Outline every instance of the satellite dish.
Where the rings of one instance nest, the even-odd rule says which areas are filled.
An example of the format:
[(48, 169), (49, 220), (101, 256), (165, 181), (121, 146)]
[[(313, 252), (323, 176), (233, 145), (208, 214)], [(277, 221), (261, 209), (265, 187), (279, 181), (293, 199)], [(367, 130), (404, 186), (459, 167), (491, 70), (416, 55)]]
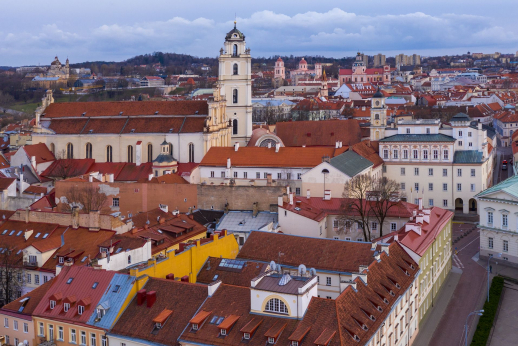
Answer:
[(305, 265), (304, 264), (300, 264), (298, 268), (298, 272), (299, 276), (302, 276), (306, 274), (307, 269)]
[(270, 270), (275, 271), (276, 269), (276, 263), (272, 260), (270, 263)]

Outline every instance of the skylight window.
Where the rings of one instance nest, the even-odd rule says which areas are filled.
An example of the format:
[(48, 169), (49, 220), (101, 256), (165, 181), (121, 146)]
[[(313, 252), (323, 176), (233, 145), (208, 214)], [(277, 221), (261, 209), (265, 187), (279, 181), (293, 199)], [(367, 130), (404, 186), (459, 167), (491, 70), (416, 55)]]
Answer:
[(21, 253), (22, 250), (20, 250), (22, 249), (18, 250), (17, 255)]
[(9, 234), (9, 236), (13, 235), (15, 232), (15, 230), (12, 230)]
[(219, 275), (217, 273), (215, 276), (214, 274), (213, 281), (217, 280)]
[(37, 233), (35, 237), (36, 238), (38, 238), (41, 234), (42, 233)]
[(71, 278), (68, 279), (66, 283), (66, 284), (70, 284), (73, 280), (72, 276)]
[(218, 325), (221, 324), (221, 323), (224, 319), (224, 317), (219, 317), (219, 318), (216, 324)]
[(2, 233), (2, 235), (5, 235), (8, 231), (9, 230), (4, 230)]
[(219, 265), (219, 267), (224, 267), (234, 269), (242, 269), (245, 264), (245, 261), (236, 260), (226, 259), (222, 259)]
[(112, 292), (117, 293), (118, 293), (120, 289), (120, 285), (115, 285), (115, 286)]
[(94, 282), (93, 286), (92, 284), (92, 289), (94, 289), (98, 286), (98, 282)]
[(19, 231), (16, 235), (16, 236), (20, 236), (22, 232), (23, 231)]
[(81, 262), (85, 262), (85, 261), (87, 258), (87, 256), (84, 256), (82, 260), (81, 261)]
[(213, 317), (210, 322), (211, 324), (215, 324), (218, 319), (218, 316), (213, 316)]
[(43, 235), (43, 239), (47, 238), (48, 237), (48, 233), (46, 233)]
[(120, 246), (116, 251), (116, 253), (120, 253), (122, 250), (122, 249)]

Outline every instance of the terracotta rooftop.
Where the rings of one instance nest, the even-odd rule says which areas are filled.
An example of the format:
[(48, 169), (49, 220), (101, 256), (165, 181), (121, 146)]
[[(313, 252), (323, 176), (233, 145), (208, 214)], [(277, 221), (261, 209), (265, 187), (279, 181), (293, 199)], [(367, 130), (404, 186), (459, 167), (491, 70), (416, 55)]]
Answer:
[(2, 307), (0, 311), (8, 311), (13, 313), (31, 316), (39, 303), (55, 281), (52, 279), (35, 288), (26, 294), (12, 302)]
[(36, 157), (36, 162), (37, 164), (49, 162), (53, 161), (56, 159), (53, 154), (44, 143), (39, 143), (37, 144), (31, 145), (27, 145), (23, 146), (24, 151), (26, 152), (30, 160), (32, 156)]
[(264, 263), (249, 261), (248, 260), (242, 269), (234, 269), (227, 266), (219, 266), (223, 258), (209, 257), (199, 272), (198, 271), (197, 282), (206, 284), (210, 284), (218, 280), (219, 280), (226, 284), (237, 286), (249, 287), (252, 279), (265, 272), (268, 265)]
[(8, 188), (12, 183), (16, 181), (16, 178), (0, 178), (0, 190), (2, 190), (2, 191)]
[(348, 120), (335, 120), (313, 121), (280, 122), (276, 124), (276, 134), (283, 142), (286, 147), (297, 146), (335, 146), (337, 141), (341, 141), (343, 146), (349, 146), (361, 141), (361, 130), (358, 122), (352, 118)]

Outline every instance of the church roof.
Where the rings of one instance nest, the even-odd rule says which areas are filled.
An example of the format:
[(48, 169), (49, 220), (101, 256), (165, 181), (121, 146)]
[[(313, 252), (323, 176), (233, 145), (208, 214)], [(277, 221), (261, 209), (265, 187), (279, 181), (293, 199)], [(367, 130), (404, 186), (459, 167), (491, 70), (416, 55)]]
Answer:
[(384, 96), (379, 87), (378, 88), (376, 92), (372, 97), (373, 98), (384, 98)]
[(235, 34), (239, 35), (238, 36), (238, 38), (243, 40), (245, 39), (245, 35), (236, 28), (236, 22), (234, 22), (234, 27), (232, 30), (227, 33), (225, 39), (228, 40), (234, 37), (232, 36)]
[(177, 161), (172, 155), (168, 154), (161, 154), (163, 153), (159, 154), (155, 160), (153, 160), (153, 163), (168, 163), (177, 162)]

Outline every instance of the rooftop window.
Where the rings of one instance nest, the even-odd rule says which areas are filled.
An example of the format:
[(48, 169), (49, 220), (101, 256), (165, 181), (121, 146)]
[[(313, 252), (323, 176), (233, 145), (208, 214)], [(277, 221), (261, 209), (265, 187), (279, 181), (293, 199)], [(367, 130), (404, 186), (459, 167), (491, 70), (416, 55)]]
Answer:
[(15, 232), (15, 230), (12, 230), (9, 234), (9, 236), (13, 235)]
[(120, 285), (115, 285), (115, 286), (112, 292), (117, 293), (118, 293), (120, 289)]
[(48, 233), (46, 233), (43, 235), (43, 239), (47, 238), (48, 237)]
[(245, 261), (236, 260), (230, 259), (222, 259), (219, 265), (219, 267), (224, 267), (234, 269), (241, 269), (244, 267), (245, 263)]
[(94, 289), (98, 286), (98, 282), (94, 282), (92, 286), (92, 289)]
[(66, 284), (70, 284), (73, 280), (73, 277), (71, 277), (67, 280)]
[(42, 233), (37, 233), (35, 237), (36, 238), (38, 238), (41, 234)]

